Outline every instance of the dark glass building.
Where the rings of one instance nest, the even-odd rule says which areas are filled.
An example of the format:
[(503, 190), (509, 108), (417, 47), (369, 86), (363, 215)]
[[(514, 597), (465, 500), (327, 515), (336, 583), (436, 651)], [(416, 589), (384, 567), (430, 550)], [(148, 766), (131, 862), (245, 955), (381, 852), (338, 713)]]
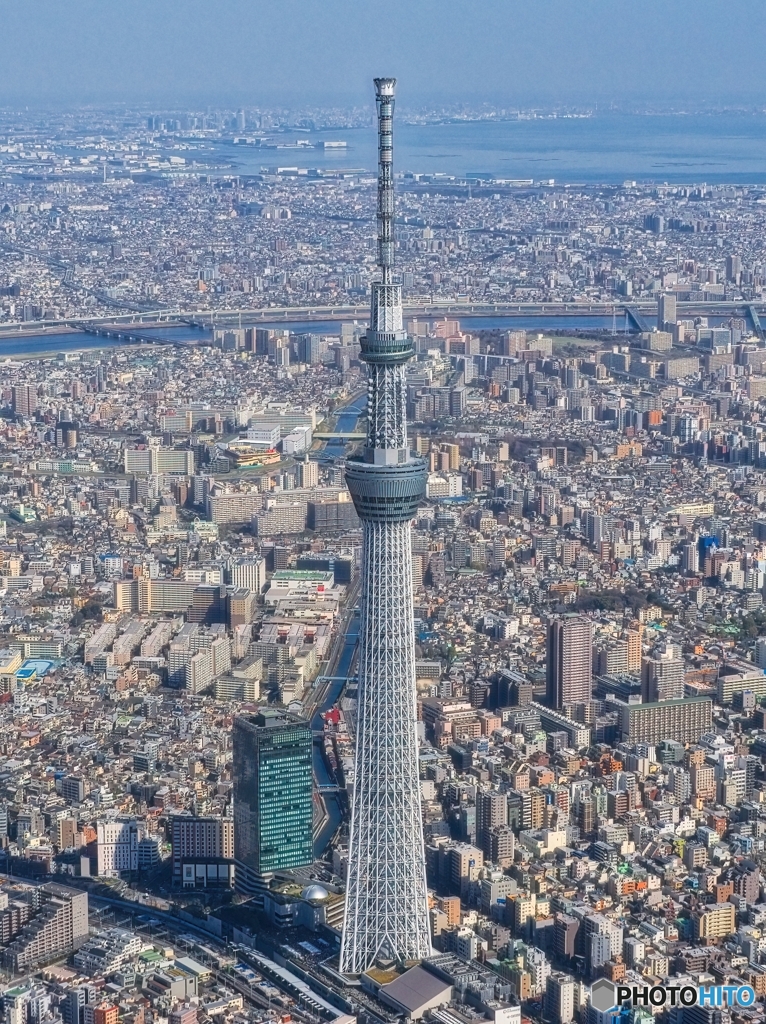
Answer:
[(308, 865), (313, 862), (313, 818), (312, 733), (309, 723), (277, 709), (263, 709), (258, 714), (237, 716), (234, 721), (233, 750), (234, 850), (236, 865), (236, 889), (250, 895), (263, 887), (265, 878), (277, 871)]

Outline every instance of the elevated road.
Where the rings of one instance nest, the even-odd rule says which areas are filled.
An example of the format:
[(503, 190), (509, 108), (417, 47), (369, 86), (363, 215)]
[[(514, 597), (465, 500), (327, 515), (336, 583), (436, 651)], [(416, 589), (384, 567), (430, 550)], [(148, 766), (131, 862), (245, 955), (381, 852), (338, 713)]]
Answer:
[[(39, 332), (53, 333), (56, 329), (71, 330), (73, 324), (83, 331), (85, 326), (125, 328), (136, 327), (157, 329), (184, 325), (206, 331), (216, 327), (249, 326), (295, 322), (369, 320), (369, 306), (363, 305), (293, 306), (231, 309), (214, 311), (182, 310), (178, 307), (145, 309), (126, 303), (122, 307), (132, 311), (108, 316), (83, 317), (38, 321), (23, 321), (0, 325), (0, 337)], [(646, 317), (656, 314), (655, 301), (617, 302), (484, 303), (449, 300), (422, 300), (404, 304), (405, 317), (423, 317), (432, 318), (441, 316), (478, 318), (517, 317), (609, 317), (627, 314), (636, 326)], [(740, 316), (766, 316), (766, 302), (750, 303), (743, 301), (710, 301), (678, 302), (679, 316)]]
[[(545, 316), (550, 317), (612, 317), (613, 313), (629, 315), (639, 330), (648, 330), (648, 326), (638, 326), (645, 315), (656, 315), (656, 301), (616, 302), (549, 302), (495, 303), (424, 299), (403, 304), (404, 317), (421, 317), (433, 318), (442, 316), (480, 318)], [(305, 307), (270, 307), (258, 309), (241, 309), (180, 315), (185, 322), (193, 327), (231, 326), (235, 321), (241, 325), (263, 323), (278, 325), (280, 321), (321, 321), (368, 320), (370, 307), (355, 305), (334, 305)], [(743, 315), (748, 306), (745, 302), (719, 301), (678, 302), (679, 315)], [(766, 303), (751, 304), (766, 314)]]
[[(446, 315), (480, 317), (545, 315), (550, 316), (611, 316), (614, 311), (654, 315), (658, 307), (655, 300), (629, 302), (502, 302), (494, 303), (467, 301), (422, 299), (405, 303), (403, 309), (405, 316), (442, 316)], [(268, 307), (257, 309), (240, 309), (190, 314), (186, 320), (196, 326), (215, 326), (241, 318), (243, 322), (276, 322), (280, 320), (343, 319), (359, 319), (367, 321), (370, 307), (357, 305), (333, 305), (327, 306)], [(741, 315), (748, 305), (745, 301), (679, 301), (677, 308), (686, 313), (698, 310), (703, 314)], [(750, 304), (766, 312), (766, 302)]]

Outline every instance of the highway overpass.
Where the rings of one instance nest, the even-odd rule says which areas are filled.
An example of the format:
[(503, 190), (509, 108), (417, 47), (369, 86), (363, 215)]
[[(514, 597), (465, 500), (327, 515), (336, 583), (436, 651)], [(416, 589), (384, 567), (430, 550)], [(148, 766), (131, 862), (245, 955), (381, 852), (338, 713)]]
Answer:
[[(130, 333), (127, 328), (161, 330), (167, 327), (187, 326), (202, 329), (255, 326), (265, 324), (278, 326), (280, 322), (345, 321), (367, 321), (370, 306), (366, 303), (358, 305), (295, 306), (252, 308), (247, 307), (217, 311), (183, 310), (177, 307), (104, 316), (69, 318), (58, 320), (30, 321), (0, 324), (0, 338), (79, 330), (100, 333), (109, 329)], [(558, 317), (628, 316), (635, 324), (636, 318), (656, 314), (656, 302), (652, 300), (628, 302), (518, 303), (461, 302), (445, 300), (411, 302), (404, 305), (405, 317), (439, 318)], [(677, 307), (679, 317), (736, 315), (753, 320), (752, 314), (766, 316), (766, 303), (742, 301), (678, 302)]]

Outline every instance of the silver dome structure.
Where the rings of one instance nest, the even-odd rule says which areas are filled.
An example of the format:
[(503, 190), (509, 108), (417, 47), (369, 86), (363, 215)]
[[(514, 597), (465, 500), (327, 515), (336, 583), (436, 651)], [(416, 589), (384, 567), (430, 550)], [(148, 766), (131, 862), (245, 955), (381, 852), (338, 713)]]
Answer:
[(329, 892), (321, 885), (317, 883), (314, 883), (304, 888), (301, 894), (303, 899), (307, 900), (318, 901), (326, 899), (329, 897)]

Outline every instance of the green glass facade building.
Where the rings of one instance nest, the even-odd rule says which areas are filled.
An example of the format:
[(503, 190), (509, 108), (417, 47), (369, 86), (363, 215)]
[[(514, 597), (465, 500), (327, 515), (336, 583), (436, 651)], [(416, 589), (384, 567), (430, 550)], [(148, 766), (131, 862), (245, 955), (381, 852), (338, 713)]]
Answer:
[(237, 891), (251, 895), (263, 887), (265, 879), (277, 871), (308, 865), (313, 862), (313, 817), (312, 732), (309, 723), (288, 713), (272, 709), (264, 709), (257, 714), (235, 717), (233, 734), (233, 757), (234, 845)]

